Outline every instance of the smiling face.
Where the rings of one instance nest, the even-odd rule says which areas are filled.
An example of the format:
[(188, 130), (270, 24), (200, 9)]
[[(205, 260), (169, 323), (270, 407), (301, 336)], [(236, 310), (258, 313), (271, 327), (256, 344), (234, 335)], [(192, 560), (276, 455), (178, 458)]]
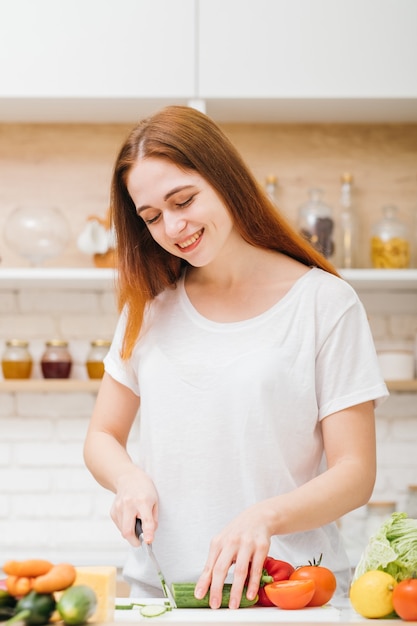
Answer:
[(145, 158), (139, 160), (129, 173), (127, 180), (127, 189), (136, 207), (138, 214), (144, 221), (153, 239), (168, 252), (185, 260), (195, 267), (203, 267), (219, 257), (226, 248), (226, 244), (232, 243), (238, 237), (229, 213), (221, 199), (209, 184), (197, 172), (190, 170), (185, 171), (166, 159), (152, 158)]

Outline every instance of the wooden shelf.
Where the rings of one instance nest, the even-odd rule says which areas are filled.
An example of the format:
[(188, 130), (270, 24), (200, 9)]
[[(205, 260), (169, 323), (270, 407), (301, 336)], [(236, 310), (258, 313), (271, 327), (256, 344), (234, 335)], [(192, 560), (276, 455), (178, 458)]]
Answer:
[(417, 291), (417, 269), (341, 269), (339, 271), (342, 277), (356, 289), (360, 290), (383, 291)]
[[(85, 392), (96, 393), (100, 385), (100, 380), (96, 380), (90, 379), (86, 380), (66, 379), (42, 379), (10, 380), (0, 380), (0, 392), (12, 393), (15, 392), (23, 392), (58, 393)], [(391, 392), (417, 392), (417, 379), (407, 380), (386, 381), (388, 388)]]
[(417, 392), (417, 379), (412, 380), (404, 380), (386, 381), (387, 386), (390, 392)]
[(7, 380), (0, 380), (0, 392), (12, 393), (15, 392), (24, 392), (57, 393), (86, 392), (97, 393), (101, 381), (97, 379), (80, 380), (74, 379), (33, 379), (21, 380), (15, 379), (9, 379)]
[(99, 291), (108, 290), (114, 290), (116, 274), (115, 269), (99, 268), (0, 268), (0, 289), (20, 289), (25, 288), (36, 289), (40, 288), (66, 290), (95, 290)]
[[(114, 269), (88, 268), (0, 268), (0, 289), (43, 288), (65, 290), (114, 290), (117, 273)], [(340, 274), (356, 289), (402, 291), (417, 291), (417, 269), (340, 269)]]

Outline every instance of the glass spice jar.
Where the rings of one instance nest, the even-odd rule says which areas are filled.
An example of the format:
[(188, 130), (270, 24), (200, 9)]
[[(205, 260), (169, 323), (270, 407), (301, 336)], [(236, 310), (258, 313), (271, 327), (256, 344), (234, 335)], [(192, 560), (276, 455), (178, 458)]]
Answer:
[(86, 363), (87, 372), (90, 379), (99, 379), (103, 377), (104, 371), (104, 359), (108, 352), (111, 342), (107, 340), (98, 339), (91, 342), (89, 351), (87, 356)]
[(327, 258), (332, 257), (335, 251), (334, 238), (334, 221), (332, 208), (324, 203), (322, 199), (323, 191), (317, 188), (311, 188), (308, 193), (310, 199), (299, 208), (298, 227), (300, 233), (312, 246)]
[(28, 342), (22, 340), (14, 339), (6, 342), (6, 346), (2, 356), (2, 368), (4, 379), (27, 379), (31, 376), (33, 361), (30, 353), (28, 349)]
[(53, 340), (46, 342), (46, 349), (41, 358), (41, 368), (44, 379), (62, 379), (69, 378), (72, 365), (72, 358), (68, 348), (68, 342), (63, 340)]
[(397, 216), (398, 208), (393, 205), (389, 205), (382, 208), (383, 218), (375, 224), (372, 230), (371, 243), (371, 259), (373, 268), (384, 268), (391, 269), (408, 268), (410, 265), (410, 246), (407, 226)]

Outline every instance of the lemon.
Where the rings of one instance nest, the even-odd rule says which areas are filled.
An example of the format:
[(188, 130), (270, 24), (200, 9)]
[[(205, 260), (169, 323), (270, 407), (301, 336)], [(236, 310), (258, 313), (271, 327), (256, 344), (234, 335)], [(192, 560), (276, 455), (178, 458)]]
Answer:
[(352, 583), (349, 596), (353, 607), (357, 613), (366, 618), (382, 618), (387, 616), (394, 611), (392, 600), (393, 590), (397, 583), (395, 579), (389, 574), (385, 572), (377, 570), (373, 570), (365, 573), (358, 578)]

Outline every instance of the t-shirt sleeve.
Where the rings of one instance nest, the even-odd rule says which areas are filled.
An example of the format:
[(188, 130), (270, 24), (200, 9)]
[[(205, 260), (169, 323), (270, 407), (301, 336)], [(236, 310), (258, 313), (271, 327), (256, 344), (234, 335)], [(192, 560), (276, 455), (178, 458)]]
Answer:
[(389, 396), (388, 391), (381, 373), (372, 335), (365, 310), (361, 302), (352, 290), (348, 297), (348, 304), (337, 319), (329, 322), (329, 332), (319, 347), (316, 358), (316, 390), (319, 407), (319, 420), (335, 412), (363, 402), (372, 400), (376, 406)]
[(134, 359), (123, 360), (120, 355), (126, 323), (126, 312), (122, 311), (117, 324), (110, 349), (104, 360), (105, 371), (117, 381), (130, 389), (135, 395), (140, 396), (138, 376), (138, 372), (134, 365)]

